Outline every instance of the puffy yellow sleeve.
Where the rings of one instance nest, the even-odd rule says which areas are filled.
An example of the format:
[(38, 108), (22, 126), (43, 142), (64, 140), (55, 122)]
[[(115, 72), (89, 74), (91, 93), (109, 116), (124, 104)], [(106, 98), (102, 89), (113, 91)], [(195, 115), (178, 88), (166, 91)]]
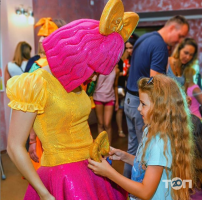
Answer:
[(10, 99), (10, 103), (7, 105), (13, 109), (18, 110), (20, 110), (26, 112), (37, 112), (37, 114), (41, 114), (44, 112), (44, 108), (46, 103), (47, 96), (46, 85), (46, 80), (42, 77), (34, 73), (25, 73), (19, 76), (15, 76), (9, 80), (8, 79), (6, 92), (9, 99)]

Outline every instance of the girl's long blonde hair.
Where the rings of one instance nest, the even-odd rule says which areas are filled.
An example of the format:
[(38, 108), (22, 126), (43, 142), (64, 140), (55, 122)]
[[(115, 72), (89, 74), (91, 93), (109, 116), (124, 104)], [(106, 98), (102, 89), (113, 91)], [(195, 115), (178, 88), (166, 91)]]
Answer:
[[(195, 175), (194, 171), (193, 162), (194, 149), (192, 134), (192, 126), (191, 119), (188, 107), (186, 100), (186, 95), (174, 80), (164, 75), (157, 75), (153, 77), (153, 80), (148, 83), (149, 78), (143, 78), (138, 82), (138, 86), (141, 93), (142, 92), (147, 93), (153, 103), (153, 107), (150, 112), (151, 120), (148, 132), (148, 139), (143, 150), (143, 154), (142, 158), (144, 159), (147, 148), (152, 138), (159, 134), (164, 142), (164, 154), (166, 157), (167, 144), (168, 138), (171, 142), (172, 162), (171, 170), (172, 172), (172, 177), (168, 177), (168, 179), (178, 177), (184, 180), (192, 180), (195, 184)], [(188, 185), (186, 185), (186, 188), (182, 188), (178, 190), (172, 190), (172, 195), (173, 199), (178, 200), (189, 200), (190, 198)], [(168, 176), (168, 171), (166, 167), (166, 172)]]

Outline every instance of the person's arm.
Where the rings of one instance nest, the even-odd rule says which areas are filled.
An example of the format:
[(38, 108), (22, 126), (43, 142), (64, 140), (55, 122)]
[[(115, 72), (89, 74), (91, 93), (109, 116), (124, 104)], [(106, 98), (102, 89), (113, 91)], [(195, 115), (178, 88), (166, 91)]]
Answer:
[(148, 166), (142, 183), (136, 182), (127, 178), (120, 174), (113, 168), (111, 167), (105, 159), (102, 159), (102, 162), (100, 163), (94, 161), (89, 159), (89, 163), (88, 167), (96, 174), (107, 177), (108, 178), (119, 185), (129, 193), (134, 195), (135, 196), (144, 200), (151, 199), (155, 192), (159, 184), (163, 171), (163, 167), (161, 166)]
[(4, 84), (6, 88), (7, 81), (11, 78), (11, 77), (8, 71), (8, 65), (6, 65), (4, 76)]
[(25, 146), (27, 139), (33, 125), (34, 121), (36, 117), (36, 113), (25, 112), (21, 111), (13, 110), (11, 120), (9, 131), (8, 140), (8, 145), (7, 150), (10, 157), (16, 166), (22, 174), (34, 188), (35, 189), (42, 200), (55, 200), (55, 199), (48, 191), (42, 182), (35, 170), (27, 153)]
[(167, 47), (165, 47), (163, 43), (159, 44), (154, 40), (153, 42), (152, 40), (153, 47), (151, 56), (150, 69), (150, 77), (154, 76), (158, 74), (165, 74), (167, 70), (168, 58), (168, 52)]
[(118, 99), (119, 101), (118, 96), (118, 81), (120, 70), (118, 69), (118, 65), (116, 65), (115, 69), (116, 67), (116, 75), (114, 85), (115, 99), (115, 110), (117, 111), (119, 108), (119, 104)]
[(202, 90), (201, 92), (200, 88), (195, 88), (193, 91), (193, 95), (197, 100), (199, 103), (200, 104), (202, 105)]
[(150, 77), (152, 77), (158, 74), (162, 74), (158, 72), (151, 69), (150, 70)]

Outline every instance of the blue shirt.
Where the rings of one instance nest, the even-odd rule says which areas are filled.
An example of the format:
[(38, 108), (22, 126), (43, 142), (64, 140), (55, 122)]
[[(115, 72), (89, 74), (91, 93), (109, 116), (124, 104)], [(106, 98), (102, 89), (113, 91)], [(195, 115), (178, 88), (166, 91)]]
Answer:
[(36, 61), (40, 59), (40, 56), (38, 55), (36, 55), (31, 58), (29, 60), (26, 67), (25, 72), (29, 72), (29, 71), (34, 63)]
[(131, 65), (129, 71), (129, 75), (127, 83), (127, 87), (130, 91), (137, 92), (138, 90), (137, 82), (140, 78), (145, 77), (150, 77), (150, 69), (151, 69), (160, 73), (165, 74), (166, 74), (166, 68), (168, 60), (168, 51), (167, 46), (160, 34), (157, 32), (153, 32), (142, 35), (138, 40), (137, 40), (134, 46), (133, 52), (131, 60)]
[[(138, 148), (135, 159), (134, 160), (134, 164), (132, 168), (132, 175), (131, 179), (138, 182), (142, 182), (144, 178), (145, 172), (144, 167), (141, 166), (149, 166), (154, 165), (167, 167), (168, 169), (168, 173), (169, 177), (167, 177), (166, 171), (164, 167), (163, 171), (162, 176), (156, 191), (151, 199), (154, 200), (172, 200), (170, 184), (167, 184), (170, 186), (166, 189), (165, 182), (162, 181), (165, 180), (171, 179), (171, 173), (172, 157), (170, 140), (168, 139), (167, 145), (167, 149), (164, 156), (164, 143), (163, 139), (160, 138), (159, 134), (152, 138), (149, 144), (145, 154), (144, 163), (142, 163), (142, 156), (144, 147), (147, 140), (147, 138), (148, 128), (145, 128), (142, 140), (138, 147)], [(131, 199), (135, 199), (133, 196)]]

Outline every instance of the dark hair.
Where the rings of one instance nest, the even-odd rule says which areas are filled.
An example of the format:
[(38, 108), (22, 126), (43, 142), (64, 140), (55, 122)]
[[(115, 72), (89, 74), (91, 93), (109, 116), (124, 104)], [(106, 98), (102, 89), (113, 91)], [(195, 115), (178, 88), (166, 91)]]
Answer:
[(29, 60), (30, 58), (31, 49), (32, 49), (31, 47), (27, 42), (23, 41), (24, 42), (20, 42), (18, 43), (16, 48), (15, 51), (13, 59), (13, 62), (19, 66), (21, 66), (23, 59)]
[(22, 57), (28, 60), (30, 59), (30, 53), (32, 48), (31, 47), (28, 43), (24, 42), (26, 43), (22, 43), (21, 48)]
[(128, 42), (132, 45), (134, 46), (135, 43), (139, 37), (137, 34), (133, 33), (130, 37), (126, 42), (127, 43)]
[(168, 20), (165, 24), (165, 26), (169, 25), (174, 22), (180, 25), (187, 25), (188, 27), (188, 31), (190, 27), (189, 28), (189, 24), (187, 20), (184, 16), (180, 15), (177, 15), (173, 17)]
[(63, 19), (56, 19), (58, 18), (52, 20), (57, 26), (59, 28), (67, 24)]
[[(133, 33), (130, 37), (126, 42), (126, 43), (130, 43), (133, 47), (135, 43), (139, 37), (137, 34)], [(129, 54), (128, 58), (130, 64), (131, 62), (131, 56)]]

